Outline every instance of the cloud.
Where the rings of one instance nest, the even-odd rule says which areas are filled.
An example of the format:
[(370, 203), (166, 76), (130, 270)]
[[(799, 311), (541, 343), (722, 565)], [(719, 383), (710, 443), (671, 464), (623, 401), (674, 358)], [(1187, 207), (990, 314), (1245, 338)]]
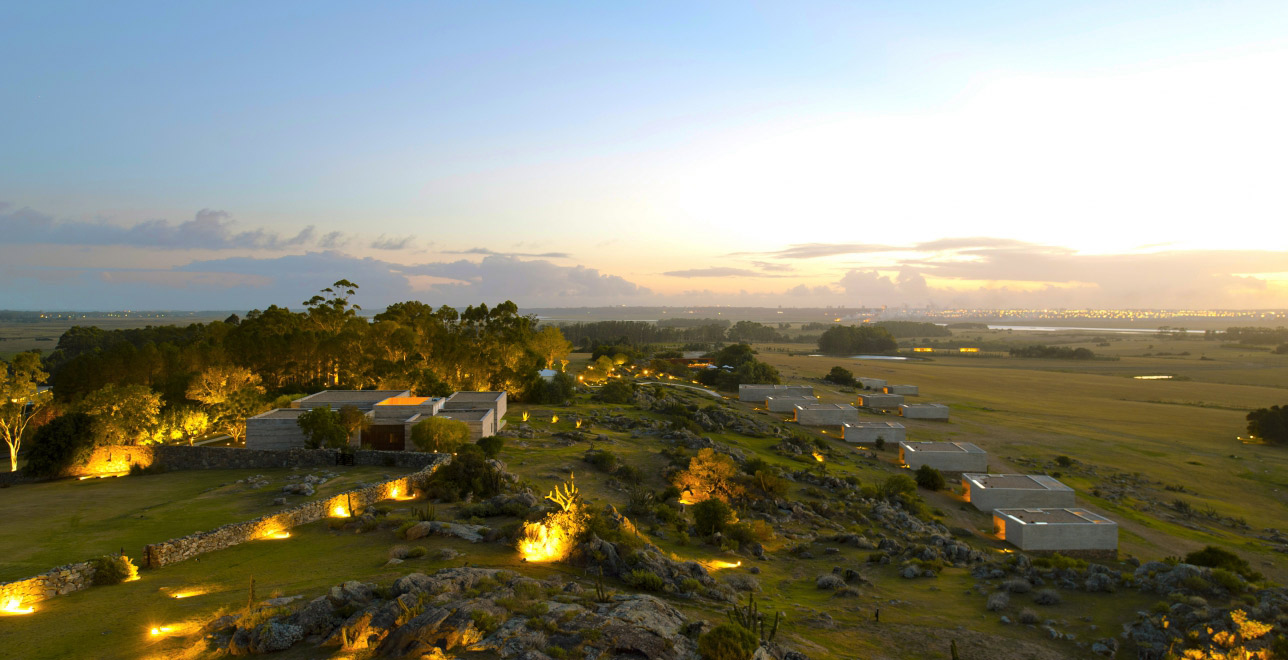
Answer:
[(732, 253), (725, 256), (759, 256), (783, 259), (809, 259), (850, 254), (860, 254), (898, 251), (900, 248), (882, 245), (847, 243), (806, 243), (804, 244), (794, 244), (781, 250), (764, 252), (742, 252)]
[(751, 265), (760, 270), (770, 272), (791, 272), (796, 269), (792, 266), (787, 264), (783, 264), (761, 261), (753, 261)]
[(515, 252), (499, 252), (486, 248), (476, 247), (463, 250), (451, 250), (443, 251), (444, 254), (479, 255), (492, 256), (517, 257), (536, 258), (554, 258), (567, 259), (572, 257), (567, 253), (561, 252), (529, 253)]
[[(0, 206), (0, 228), (7, 242), (17, 244), (49, 244), (103, 246), (127, 246), (178, 249), (246, 249), (279, 250), (309, 246), (317, 243), (316, 230), (311, 224), (289, 238), (263, 228), (237, 231), (228, 213), (220, 210), (202, 209), (192, 219), (175, 225), (164, 219), (144, 221), (125, 226), (98, 221), (59, 220), (29, 208), (8, 211), (10, 205)], [(339, 235), (334, 232), (326, 237), (333, 244), (339, 240)]]
[(370, 244), (373, 249), (388, 250), (401, 250), (411, 247), (414, 240), (414, 236), (407, 236), (400, 238), (392, 237), (388, 237), (382, 234)]
[(606, 274), (584, 266), (560, 266), (544, 260), (522, 260), (506, 255), (492, 255), (477, 263), (464, 260), (448, 263), (434, 263), (402, 268), (408, 274), (425, 275), (453, 280), (458, 283), (435, 284), (431, 290), (454, 301), (510, 299), (522, 305), (573, 306), (601, 304), (618, 304), (650, 295), (651, 291), (619, 276)]
[(747, 269), (731, 267), (709, 267), (704, 268), (670, 271), (662, 273), (664, 276), (687, 278), (716, 277), (785, 277), (781, 275), (776, 275)]

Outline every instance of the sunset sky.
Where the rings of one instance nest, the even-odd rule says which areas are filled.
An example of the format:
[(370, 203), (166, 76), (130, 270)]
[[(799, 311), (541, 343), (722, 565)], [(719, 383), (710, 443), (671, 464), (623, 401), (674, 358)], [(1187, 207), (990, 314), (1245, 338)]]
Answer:
[(513, 300), (524, 306), (700, 304), (1030, 307), (1286, 308), (1288, 299), (1288, 2), (666, 3), (11, 3), (0, 12), (0, 309), (238, 309), (298, 303), (339, 277), (357, 281), (367, 309), (414, 297), (436, 305)]

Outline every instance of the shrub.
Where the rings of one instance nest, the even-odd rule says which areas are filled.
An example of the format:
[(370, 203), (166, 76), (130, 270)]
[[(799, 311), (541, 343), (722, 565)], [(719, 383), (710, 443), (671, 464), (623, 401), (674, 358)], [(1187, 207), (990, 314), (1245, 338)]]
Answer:
[(916, 470), (915, 479), (917, 485), (928, 490), (935, 491), (943, 489), (946, 485), (946, 480), (940, 471), (928, 465), (922, 465)]
[(700, 581), (691, 577), (681, 579), (679, 586), (679, 590), (684, 593), (696, 593), (702, 586)]
[(772, 466), (762, 458), (758, 457), (754, 457), (746, 461), (742, 467), (744, 473), (748, 475), (754, 475), (758, 472), (763, 471), (768, 471), (772, 470)]
[(790, 485), (788, 481), (778, 476), (773, 470), (760, 470), (754, 473), (753, 483), (767, 496), (774, 497), (781, 497), (788, 493)]
[(601, 387), (592, 395), (592, 399), (599, 402), (618, 404), (626, 404), (630, 403), (634, 400), (635, 388), (634, 384), (620, 380), (612, 380)]
[(496, 630), (503, 622), (503, 617), (491, 614), (483, 610), (474, 610), (470, 612), (470, 617), (476, 627), (486, 635)]
[(1017, 619), (1021, 624), (1030, 625), (1035, 625), (1041, 621), (1041, 619), (1036, 612), (1025, 607), (1018, 615)]
[(1056, 464), (1063, 468), (1067, 468), (1071, 466), (1073, 462), (1069, 456), (1065, 455), (1060, 455), (1055, 458)]
[(411, 550), (411, 546), (401, 545), (396, 545), (390, 548), (388, 555), (391, 559), (406, 559), (410, 554)]
[(1005, 609), (1009, 606), (1010, 602), (1009, 594), (1003, 591), (992, 593), (988, 598), (986, 607), (988, 611), (1000, 611)]
[(416, 423), (412, 428), (411, 435), (412, 444), (420, 451), (428, 452), (451, 453), (467, 443), (469, 436), (469, 426), (464, 422), (444, 417), (434, 416)]
[(1024, 579), (1017, 578), (1015, 579), (1008, 580), (1002, 583), (1001, 588), (1006, 591), (1012, 593), (1028, 593), (1032, 588), (1031, 583)]
[(774, 531), (772, 526), (762, 520), (752, 520), (752, 521), (726, 525), (724, 532), (725, 536), (739, 543), (764, 542), (774, 539)]
[(665, 590), (666, 582), (659, 576), (651, 571), (644, 569), (637, 569), (625, 575), (623, 579), (628, 585), (648, 591), (660, 592)]
[(504, 438), (497, 436), (481, 437), (476, 443), (483, 451), (488, 458), (496, 458), (499, 454), (504, 444)]
[(844, 580), (839, 576), (832, 574), (819, 575), (816, 581), (816, 588), (826, 590), (834, 590), (845, 586)]
[(616, 455), (606, 450), (598, 450), (592, 449), (586, 451), (583, 456), (583, 460), (602, 471), (611, 473), (618, 467), (619, 461)]
[(418, 558), (426, 555), (427, 551), (425, 547), (417, 546), (412, 548), (406, 553), (406, 558)]
[(733, 517), (733, 511), (727, 504), (718, 499), (708, 499), (691, 506), (695, 526), (697, 533), (704, 536), (723, 531)]
[(478, 497), (490, 497), (499, 493), (503, 484), (500, 474), (492, 464), (488, 462), (481, 448), (476, 445), (466, 445), (461, 447), (451, 461), (437, 469), (426, 485), (426, 495), (431, 499), (442, 499), (450, 502), (459, 500), (471, 493)]
[(852, 372), (841, 366), (834, 366), (830, 371), (822, 380), (843, 386), (852, 386), (856, 383)]
[(115, 585), (138, 577), (137, 569), (129, 558), (123, 555), (106, 555), (95, 558), (92, 562), (94, 570), (93, 579), (93, 585)]
[(878, 436), (875, 441), (874, 446), (877, 451), (883, 451), (887, 445), (886, 441), (883, 436)]
[(84, 413), (72, 413), (60, 416), (38, 428), (26, 446), (25, 456), (27, 460), (24, 471), (36, 476), (47, 477), (57, 477), (74, 464), (87, 462), (93, 449), (94, 419)]
[(914, 494), (918, 483), (912, 478), (906, 475), (899, 474), (890, 476), (881, 485), (879, 489), (880, 496), (884, 498), (890, 498), (899, 495)]
[(717, 626), (698, 638), (698, 651), (703, 660), (749, 660), (759, 645), (759, 641), (753, 633), (745, 628), (728, 623)]
[(1214, 568), (1211, 573), (1211, 580), (1215, 583), (1233, 594), (1241, 593), (1245, 588), (1245, 582), (1241, 579), (1233, 572), (1223, 568)]
[(1186, 555), (1184, 561), (1189, 564), (1213, 568), (1222, 568), (1238, 574), (1250, 581), (1256, 581), (1262, 579), (1261, 575), (1252, 569), (1247, 561), (1228, 551), (1214, 546), (1208, 546), (1203, 549)]
[(1039, 605), (1056, 605), (1062, 603), (1062, 598), (1058, 591), (1049, 588), (1039, 590), (1033, 594), (1033, 602)]
[(638, 468), (632, 465), (623, 464), (613, 472), (614, 476), (624, 483), (631, 484), (638, 484), (642, 482), (644, 478), (643, 472)]

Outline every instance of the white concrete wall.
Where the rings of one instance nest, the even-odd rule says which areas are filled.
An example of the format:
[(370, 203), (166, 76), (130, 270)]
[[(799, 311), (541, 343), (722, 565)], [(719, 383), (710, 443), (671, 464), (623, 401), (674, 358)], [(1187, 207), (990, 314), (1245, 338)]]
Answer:
[(858, 377), (857, 380), (860, 385), (865, 388), (875, 390), (880, 390), (887, 385), (887, 381), (883, 379), (874, 378)]
[(927, 465), (938, 470), (946, 472), (987, 472), (988, 457), (986, 452), (947, 452), (925, 451), (907, 451), (907, 443), (900, 443), (900, 461), (914, 470), (923, 465)]
[(804, 407), (799, 405), (795, 407), (795, 422), (805, 426), (840, 426), (847, 423), (858, 423), (858, 413), (857, 409), (846, 404), (839, 408), (830, 406), (819, 408)]
[(997, 488), (977, 488), (967, 479), (968, 475), (964, 474), (962, 480), (964, 496), (974, 507), (983, 512), (990, 513), (999, 508), (1062, 508), (1073, 507), (1076, 503), (1073, 489), (1019, 489)]
[(774, 385), (752, 384), (740, 384), (739, 389), (739, 400), (749, 402), (764, 402), (768, 396), (778, 395), (799, 396), (814, 396), (813, 386), (795, 385)]
[(806, 397), (790, 395), (773, 395), (766, 398), (766, 407), (769, 412), (788, 413), (794, 412), (795, 406), (813, 404), (818, 402), (817, 397)]
[(888, 385), (883, 388), (883, 391), (888, 394), (895, 394), (907, 396), (918, 396), (918, 386), (914, 385), (905, 385)]
[(879, 436), (888, 444), (898, 443), (906, 440), (906, 430), (901, 424), (895, 427), (877, 426), (867, 427), (861, 423), (857, 425), (847, 425), (844, 429), (844, 440), (849, 443), (864, 444), (874, 444)]
[(1118, 546), (1118, 523), (1110, 522), (1097, 524), (1085, 523), (1023, 524), (995, 513), (995, 527), (1004, 525), (1004, 535), (1006, 541), (1025, 551), (1103, 551), (1116, 550)]
[(263, 449), (282, 450), (296, 448), (303, 448), (307, 446), (306, 440), (297, 423), (295, 418), (265, 418), (253, 417), (246, 420), (246, 449)]
[(904, 404), (899, 406), (900, 416), (911, 419), (928, 419), (945, 421), (949, 419), (949, 407), (939, 404)]
[(904, 397), (901, 395), (897, 395), (878, 393), (860, 393), (857, 397), (857, 405), (862, 408), (879, 409), (895, 409), (904, 404)]

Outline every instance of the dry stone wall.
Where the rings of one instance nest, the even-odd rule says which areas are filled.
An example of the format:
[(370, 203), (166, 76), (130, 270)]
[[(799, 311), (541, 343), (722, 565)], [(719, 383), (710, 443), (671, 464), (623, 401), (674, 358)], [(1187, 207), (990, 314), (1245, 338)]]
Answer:
[[(352, 514), (352, 509), (362, 508), (384, 500), (411, 494), (414, 490), (417, 480), (422, 479), (452, 457), (444, 454), (419, 454), (434, 457), (434, 462), (426, 466), (419, 472), (387, 480), (373, 485), (339, 494), (330, 498), (309, 502), (249, 521), (229, 524), (212, 530), (146, 546), (142, 560), (144, 566), (155, 568), (183, 561), (198, 555), (227, 548), (246, 542), (268, 538), (273, 533), (287, 531), (296, 526), (310, 523), (331, 515), (339, 509), (347, 516)], [(403, 453), (399, 452), (370, 452), (375, 453)]]
[(13, 582), (0, 584), (0, 604), (12, 603), (20, 607), (45, 600), (57, 596), (82, 590), (92, 585), (95, 569), (92, 562), (82, 562), (58, 567), (36, 576)]
[[(257, 450), (233, 447), (213, 447), (173, 445), (146, 445), (142, 446), (109, 446), (97, 448), (86, 462), (72, 467), (64, 476), (83, 477), (128, 473), (132, 466), (147, 467), (159, 467), (169, 470), (244, 469), (315, 467), (336, 465), (339, 450), (330, 449)], [(359, 465), (422, 469), (438, 460), (436, 454), (421, 452), (358, 450), (353, 452), (354, 464)]]

